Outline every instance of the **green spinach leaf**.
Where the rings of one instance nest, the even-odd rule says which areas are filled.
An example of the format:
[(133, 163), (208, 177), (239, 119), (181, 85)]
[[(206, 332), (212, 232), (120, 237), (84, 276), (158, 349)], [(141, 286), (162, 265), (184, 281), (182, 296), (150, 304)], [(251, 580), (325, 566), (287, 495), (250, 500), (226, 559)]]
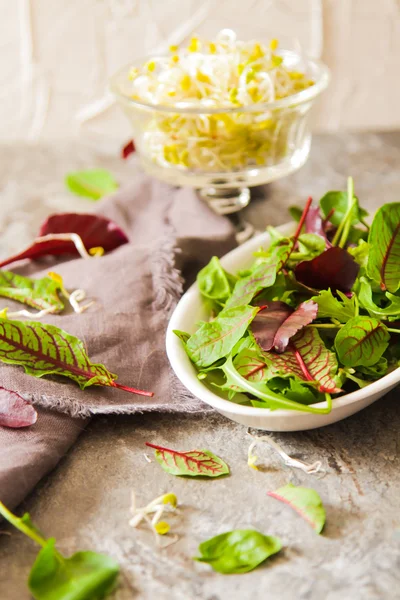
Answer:
[(207, 563), (216, 571), (223, 574), (235, 574), (245, 573), (251, 571), (268, 558), (281, 550), (282, 546), (279, 538), (264, 535), (255, 530), (241, 530), (240, 529), (224, 533), (216, 536), (200, 544), (199, 549), (201, 556), (195, 558), (195, 560)]

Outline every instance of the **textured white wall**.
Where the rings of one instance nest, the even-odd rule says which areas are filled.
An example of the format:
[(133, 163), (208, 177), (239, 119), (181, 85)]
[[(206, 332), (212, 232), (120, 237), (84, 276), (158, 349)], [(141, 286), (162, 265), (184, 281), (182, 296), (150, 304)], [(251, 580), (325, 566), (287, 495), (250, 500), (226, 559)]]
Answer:
[(260, 38), (279, 37), (283, 45), (294, 47), (300, 45), (305, 52), (322, 57), (332, 70), (333, 81), (316, 110), (313, 129), (322, 131), (400, 127), (400, 2), (396, 0), (263, 0), (0, 0), (0, 139), (38, 139), (73, 135), (79, 131), (86, 136), (105, 136), (119, 140), (129, 137), (128, 124), (115, 106), (111, 106), (106, 90), (109, 76), (120, 66), (136, 58), (184, 40), (194, 31), (202, 35), (212, 35), (222, 27), (233, 27), (242, 36)]

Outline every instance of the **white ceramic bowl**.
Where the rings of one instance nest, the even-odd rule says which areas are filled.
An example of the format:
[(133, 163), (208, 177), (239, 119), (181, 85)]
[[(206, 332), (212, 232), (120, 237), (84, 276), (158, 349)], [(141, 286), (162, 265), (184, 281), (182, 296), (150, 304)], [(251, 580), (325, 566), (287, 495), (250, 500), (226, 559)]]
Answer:
[[(186, 354), (181, 342), (173, 332), (175, 328), (192, 334), (196, 329), (196, 323), (208, 318), (196, 284), (193, 284), (179, 302), (169, 322), (166, 338), (166, 347), (168, 358), (175, 373), (186, 388), (196, 397), (215, 408), (219, 412), (229, 418), (244, 425), (268, 431), (297, 431), (318, 428), (341, 420), (361, 410), (374, 402), (396, 386), (400, 381), (400, 368), (399, 368), (366, 387), (334, 399), (332, 411), (328, 414), (316, 414), (285, 410), (272, 410), (236, 404), (215, 393), (197, 378), (197, 371)], [(225, 269), (233, 273), (249, 267), (254, 260), (253, 253), (261, 246), (269, 246), (269, 234), (263, 233), (222, 257), (221, 262)], [(294, 226), (291, 222), (278, 228), (285, 236), (294, 232)]]

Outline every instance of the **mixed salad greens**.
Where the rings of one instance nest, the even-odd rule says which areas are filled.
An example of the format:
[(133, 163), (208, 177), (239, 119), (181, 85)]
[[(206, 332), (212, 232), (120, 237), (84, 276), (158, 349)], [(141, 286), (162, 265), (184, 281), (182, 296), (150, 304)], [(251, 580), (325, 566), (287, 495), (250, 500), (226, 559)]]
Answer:
[[(216, 172), (241, 169), (249, 166), (274, 164), (286, 155), (288, 136), (291, 124), (301, 117), (297, 115), (295, 100), (290, 110), (267, 110), (263, 105), (298, 93), (314, 85), (314, 81), (302, 66), (305, 62), (299, 60), (298, 68), (292, 59), (287, 65), (282, 55), (277, 52), (278, 40), (272, 39), (268, 44), (252, 41), (239, 41), (232, 30), (223, 29), (212, 42), (193, 37), (187, 47), (171, 46), (169, 56), (155, 56), (141, 65), (130, 70), (128, 94), (134, 100), (155, 106), (176, 108), (176, 112), (153, 112), (150, 120), (147, 124), (143, 143), (152, 161), (162, 166), (171, 166), (187, 169)], [(179, 111), (188, 108), (202, 110), (192, 114)], [(216, 113), (206, 113), (216, 109), (227, 109)], [(240, 107), (252, 109), (240, 111)]]
[[(225, 271), (216, 256), (199, 273), (197, 279), (199, 289), (210, 314), (210, 321), (199, 323), (196, 333), (174, 332), (180, 337), (188, 355), (198, 370), (198, 378), (225, 392), (233, 402), (271, 409), (285, 408), (315, 413), (330, 413), (333, 395), (346, 393), (367, 385), (399, 367), (400, 361), (400, 203), (385, 204), (377, 211), (370, 228), (366, 222), (367, 212), (361, 208), (353, 187), (353, 180), (349, 178), (347, 192), (329, 191), (315, 207), (309, 197), (303, 212), (295, 208), (290, 211), (298, 223), (294, 236), (286, 237), (272, 227), (268, 228), (271, 244), (255, 253), (254, 264), (247, 270), (234, 275)], [(325, 400), (323, 406), (310, 406)]]

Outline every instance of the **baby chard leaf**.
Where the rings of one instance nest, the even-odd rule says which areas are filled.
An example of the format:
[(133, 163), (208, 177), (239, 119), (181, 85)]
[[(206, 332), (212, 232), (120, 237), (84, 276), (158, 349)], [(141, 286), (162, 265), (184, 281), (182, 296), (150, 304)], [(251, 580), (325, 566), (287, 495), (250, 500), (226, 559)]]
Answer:
[(394, 293), (399, 289), (400, 285), (400, 203), (393, 203), (382, 206), (376, 213), (369, 234), (368, 242), (370, 249), (367, 268), (368, 276), (379, 284), (382, 290)]
[(243, 305), (248, 304), (259, 291), (272, 286), (275, 282), (277, 274), (281, 269), (288, 259), (293, 248), (293, 240), (285, 239), (280, 242), (271, 250), (271, 254), (262, 262), (255, 267), (250, 275), (238, 280), (228, 301), (225, 307), (230, 308)]
[(320, 496), (316, 491), (310, 488), (295, 486), (289, 483), (273, 492), (268, 492), (268, 495), (289, 505), (309, 523), (318, 534), (321, 533), (325, 523), (326, 515)]
[(118, 185), (111, 173), (104, 169), (92, 169), (94, 170), (79, 171), (70, 173), (66, 176), (65, 181), (66, 185), (70, 191), (76, 195), (86, 197), (96, 201), (106, 194), (114, 192), (118, 187)]
[(37, 322), (8, 320), (0, 317), (0, 360), (8, 364), (20, 365), (24, 367), (26, 373), (39, 378), (46, 375), (59, 375), (67, 377), (77, 382), (81, 389), (94, 385), (113, 387), (140, 395), (153, 396), (153, 392), (147, 392), (116, 383), (117, 376), (109, 372), (104, 365), (92, 363), (87, 355), (83, 342), (70, 334), (55, 326)]
[(201, 556), (194, 558), (198, 561), (208, 563), (217, 572), (224, 574), (236, 574), (245, 573), (251, 571), (268, 558), (281, 550), (282, 546), (279, 538), (264, 535), (255, 530), (234, 530), (216, 536), (200, 544), (199, 549)]
[(258, 312), (259, 308), (250, 306), (239, 306), (234, 308), (224, 309), (214, 321), (203, 323), (201, 326), (189, 339), (186, 346), (187, 352), (192, 361), (199, 367), (206, 367), (229, 354), (234, 346), (244, 334), (253, 318)]
[(55, 539), (51, 538), (46, 540), (41, 533), (33, 524), (28, 513), (24, 514), (22, 518), (18, 518), (12, 513), (0, 502), (0, 514), (18, 529), (42, 547), (31, 570), (28, 581), (29, 590), (35, 600), (89, 600), (105, 598), (115, 587), (119, 571), (118, 563), (110, 557), (90, 551), (78, 552), (67, 559), (55, 549)]
[(341, 390), (337, 387), (334, 377), (337, 371), (338, 366), (336, 357), (334, 353), (327, 349), (316, 328), (306, 327), (295, 336), (286, 350), (281, 354), (270, 352), (265, 355), (267, 360), (276, 371), (276, 375), (283, 373), (295, 376), (303, 381), (318, 382), (318, 387), (319, 391), (327, 393), (339, 393)]
[[(33, 259), (47, 255), (57, 256), (66, 254), (82, 256), (82, 251), (90, 254), (92, 249), (102, 248), (106, 252), (110, 251), (129, 241), (123, 230), (114, 222), (98, 215), (74, 213), (61, 213), (49, 216), (41, 226), (38, 237), (34, 240), (33, 244), (19, 253), (0, 262), (0, 267), (24, 259)], [(79, 249), (72, 239), (73, 234), (79, 237), (83, 248)]]
[(60, 284), (49, 277), (44, 277), (40, 279), (34, 279), (17, 274), (8, 271), (0, 270), (0, 296), (2, 296), (25, 304), (40, 311), (45, 310), (52, 313), (58, 313), (63, 310), (64, 305), (59, 296)]
[(35, 423), (37, 419), (37, 413), (33, 406), (18, 394), (10, 390), (0, 387), (0, 426), (3, 426), (13, 428), (17, 428), (29, 426)]
[(340, 322), (345, 323), (356, 315), (356, 308), (354, 294), (351, 299), (341, 292), (337, 291), (340, 300), (333, 295), (330, 289), (326, 290), (321, 290), (318, 296), (314, 296), (312, 299), (318, 306), (318, 318), (335, 318)]
[(251, 324), (251, 330), (258, 344), (264, 351), (268, 351), (273, 348), (278, 352), (283, 352), (286, 348), (291, 337), (304, 327), (312, 322), (317, 317), (318, 306), (311, 300), (299, 304), (298, 309), (294, 310), (283, 302), (271, 302), (260, 310)]
[(259, 351), (253, 348), (245, 348), (237, 354), (233, 362), (234, 367), (241, 376), (251, 382), (260, 382), (268, 378), (269, 366), (261, 356)]
[(228, 465), (219, 457), (207, 450), (195, 450), (182, 452), (156, 445), (146, 442), (146, 446), (155, 449), (155, 457), (163, 469), (168, 473), (175, 475), (180, 475), (196, 477), (197, 476), (202, 476), (215, 478), (230, 473)]
[(332, 247), (310, 261), (303, 261), (298, 264), (295, 269), (295, 274), (297, 281), (311, 288), (339, 290), (343, 292), (350, 292), (358, 274), (360, 267), (347, 251), (339, 247)]
[(390, 338), (390, 335), (385, 325), (376, 319), (364, 316), (360, 316), (349, 320), (340, 330), (337, 334), (335, 340), (335, 349), (342, 364), (349, 367), (362, 366), (371, 366), (378, 362), (388, 346)]

